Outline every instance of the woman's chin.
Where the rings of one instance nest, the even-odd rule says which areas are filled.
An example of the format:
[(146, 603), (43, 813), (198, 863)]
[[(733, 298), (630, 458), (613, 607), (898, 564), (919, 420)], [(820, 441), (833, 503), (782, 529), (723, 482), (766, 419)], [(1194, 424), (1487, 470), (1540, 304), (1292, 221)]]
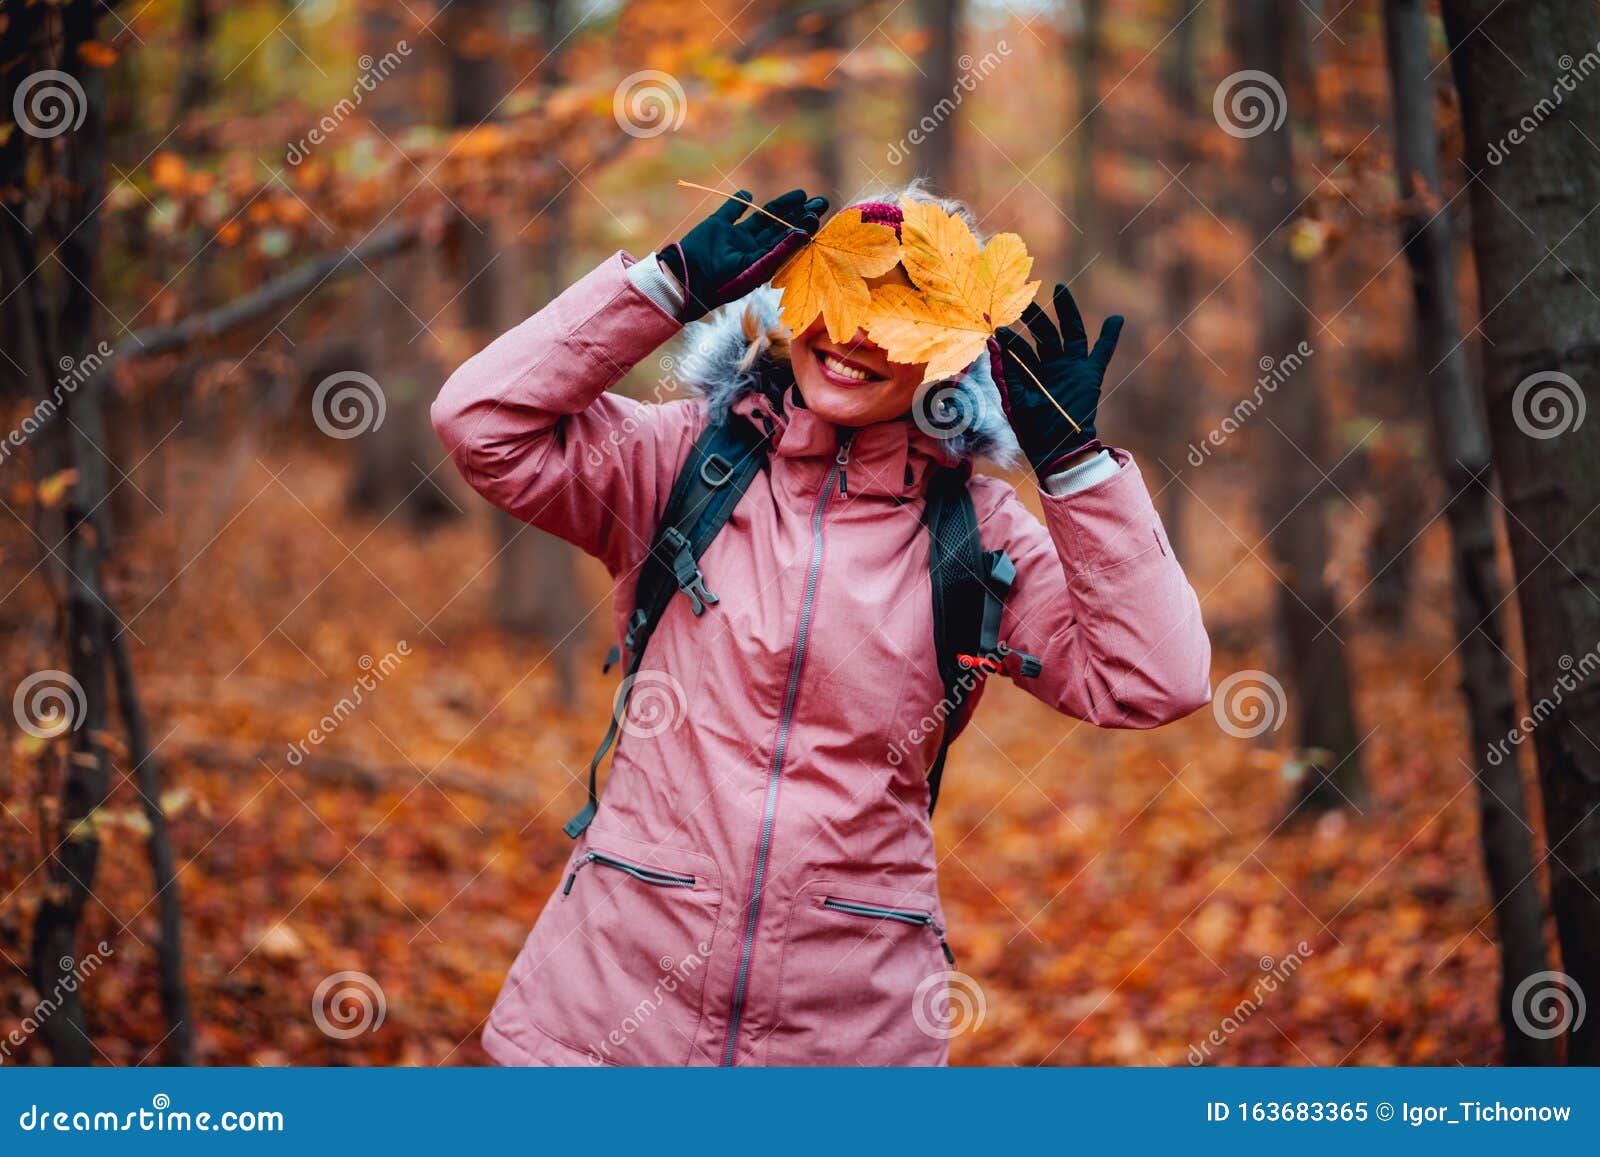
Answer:
[(876, 408), (871, 403), (872, 399), (862, 396), (870, 391), (850, 389), (829, 385), (816, 388), (800, 390), (808, 408), (820, 418), (837, 425), (860, 426), (879, 419), (872, 416)]
[(862, 426), (897, 416), (905, 407), (897, 409), (884, 397), (886, 392), (884, 383), (850, 387), (836, 385), (817, 373), (813, 375), (797, 375), (797, 385), (808, 409), (821, 418), (837, 425)]

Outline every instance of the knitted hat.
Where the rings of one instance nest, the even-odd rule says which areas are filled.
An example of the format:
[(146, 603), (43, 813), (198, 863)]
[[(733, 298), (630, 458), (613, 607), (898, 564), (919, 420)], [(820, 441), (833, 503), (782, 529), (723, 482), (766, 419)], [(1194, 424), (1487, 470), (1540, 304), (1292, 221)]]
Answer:
[(847, 210), (858, 210), (861, 214), (862, 220), (869, 223), (889, 225), (893, 227), (898, 238), (903, 220), (903, 212), (899, 205), (887, 202), (869, 201), (846, 206)]

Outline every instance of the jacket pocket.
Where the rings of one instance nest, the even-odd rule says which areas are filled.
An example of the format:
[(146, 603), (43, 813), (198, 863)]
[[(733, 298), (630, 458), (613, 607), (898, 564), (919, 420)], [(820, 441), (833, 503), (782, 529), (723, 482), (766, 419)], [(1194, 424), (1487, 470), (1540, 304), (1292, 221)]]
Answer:
[(893, 921), (931, 930), (938, 938), (939, 946), (947, 963), (954, 967), (955, 959), (945, 937), (944, 930), (932, 912), (909, 909), (888, 908), (829, 896), (823, 900), (822, 908), (868, 919)]
[(933, 1065), (946, 1063), (948, 1038), (938, 1017), (949, 953), (936, 898), (929, 894), (854, 884), (846, 881), (820, 880), (805, 885), (791, 907), (781, 972), (777, 1025), (769, 1038), (767, 1063), (777, 1065)]
[(721, 897), (711, 860), (693, 853), (654, 847), (608, 833), (594, 834), (573, 859), (561, 887), (548, 904), (506, 985), (522, 989), (528, 1025), (510, 1028), (534, 1028), (599, 1064), (681, 1066), (689, 1063), (702, 1012), (703, 993)]
[(569, 895), (575, 885), (579, 871), (591, 863), (600, 865), (623, 872), (644, 883), (659, 887), (695, 887), (696, 876), (664, 871), (640, 864), (635, 864), (612, 855), (591, 849), (579, 857), (570, 871), (563, 889), (563, 895)]

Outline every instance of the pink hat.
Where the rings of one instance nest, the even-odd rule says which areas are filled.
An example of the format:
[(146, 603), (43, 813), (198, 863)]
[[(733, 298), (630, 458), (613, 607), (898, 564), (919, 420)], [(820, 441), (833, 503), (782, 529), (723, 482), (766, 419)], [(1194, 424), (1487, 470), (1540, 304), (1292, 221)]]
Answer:
[(860, 203), (848, 206), (846, 208), (860, 211), (864, 222), (892, 225), (898, 237), (903, 220), (903, 212), (897, 204), (873, 201)]

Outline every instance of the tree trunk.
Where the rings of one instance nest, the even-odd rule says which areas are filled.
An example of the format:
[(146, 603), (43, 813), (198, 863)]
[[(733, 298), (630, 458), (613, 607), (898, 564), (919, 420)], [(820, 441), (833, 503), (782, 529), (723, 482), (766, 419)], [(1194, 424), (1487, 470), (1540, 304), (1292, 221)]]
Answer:
[(208, 103), (214, 88), (210, 62), (212, 26), (209, 0), (184, 0), (183, 34), (179, 82), (175, 108), (174, 122), (181, 124), (193, 112)]
[(57, 1012), (42, 1021), (40, 1030), (57, 1065), (88, 1066), (94, 1056), (81, 993), (75, 981), (78, 933), (96, 871), (100, 845), (92, 824), (83, 822), (106, 801), (109, 779), (109, 754), (102, 741), (109, 713), (104, 644), (108, 630), (99, 596), (97, 535), (82, 524), (88, 504), (104, 494), (104, 470), (88, 441), (99, 427), (90, 417), (99, 388), (88, 383), (67, 404), (76, 429), (68, 426), (72, 460), (80, 473), (68, 514), (73, 531), (66, 557), (69, 674), (82, 695), (82, 711), (70, 714), (74, 728), (63, 788), (60, 825), (46, 871), (47, 886), (34, 917), (32, 979), (41, 998), (61, 1001)]
[[(502, 94), (500, 70), (488, 49), (501, 42), (501, 30), (494, 26), (499, 9), (494, 0), (457, 0), (448, 12), (448, 42), (449, 127), (470, 130), (495, 116), (496, 105)], [(504, 300), (503, 286), (495, 272), (502, 249), (493, 220), (469, 218), (460, 212), (452, 213), (450, 227), (455, 236), (453, 248), (462, 255), (462, 287), (459, 298), (465, 323), (474, 331), (474, 339), (490, 340), (498, 331), (505, 311), (497, 304)], [(542, 67), (551, 65), (547, 58)]]
[[(1367, 459), (1366, 468), (1375, 505), (1374, 522), (1364, 550), (1369, 580), (1361, 599), (1365, 616), (1376, 628), (1392, 634), (1403, 632), (1416, 585), (1419, 540), (1431, 520), (1421, 465), (1411, 450), (1416, 434), (1408, 420), (1393, 421), (1371, 437), (1364, 449)], [(1364, 384), (1372, 388), (1392, 387), (1394, 398), (1405, 398), (1412, 383), (1388, 379), (1385, 368), (1374, 367), (1373, 375), (1364, 379)]]
[(1081, 268), (1096, 254), (1101, 240), (1098, 219), (1098, 197), (1094, 174), (1094, 163), (1098, 142), (1098, 130), (1102, 118), (1099, 106), (1098, 66), (1101, 53), (1105, 0), (1080, 0), (1081, 22), (1070, 65), (1075, 85), (1075, 126), (1073, 130), (1075, 164), (1071, 187), (1076, 227), (1081, 231), (1083, 255), (1075, 264)]
[[(334, 400), (343, 396), (362, 400), (347, 413), (359, 414), (358, 433), (339, 444), (349, 447), (355, 458), (347, 499), (351, 508), (385, 520), (397, 516), (414, 527), (426, 529), (461, 513), (437, 480), (442, 458), (428, 416), (428, 405), (446, 375), (430, 326), (445, 304), (437, 247), (425, 246), (403, 257), (371, 262), (364, 289), (366, 352), (360, 363), (324, 380), (317, 420), (348, 434), (352, 427), (333, 410)], [(433, 35), (408, 33), (401, 25), (407, 10), (376, 4), (363, 10), (362, 29), (371, 57), (382, 59), (403, 38), (411, 43), (411, 60), (375, 87), (362, 108), (380, 134), (378, 149), (392, 151), (407, 128), (429, 121), (424, 95)], [(402, 160), (397, 179), (413, 184), (420, 175)], [(359, 381), (367, 373), (376, 384), (377, 399), (371, 382)]]
[[(1181, 327), (1167, 338), (1168, 354), (1158, 402), (1167, 418), (1159, 424), (1160, 453), (1170, 472), (1178, 469), (1192, 429), (1201, 373), (1190, 340), (1180, 329), (1196, 304), (1198, 276), (1193, 252), (1184, 235), (1190, 204), (1186, 190), (1175, 185), (1166, 194), (1173, 198), (1165, 223), (1165, 272), (1162, 278), (1165, 317)], [(1162, 75), (1170, 118), (1169, 161), (1185, 185), (1193, 189), (1200, 176), (1192, 167), (1197, 159), (1195, 140), (1198, 106), (1196, 95), (1196, 49), (1202, 0), (1174, 0), (1171, 52)], [(1165, 478), (1160, 493), (1162, 521), (1179, 557), (1183, 557), (1188, 489)]]
[(106, 645), (114, 676), (118, 703), (129, 738), (128, 758), (133, 768), (133, 777), (149, 828), (146, 847), (155, 889), (160, 933), (157, 947), (160, 998), (169, 1028), (162, 1046), (166, 1065), (193, 1065), (194, 1030), (183, 972), (181, 901), (169, 828), (162, 803), (162, 777), (160, 765), (150, 743), (147, 723), (137, 695), (135, 674), (124, 636), (109, 622)]
[[(563, 540), (496, 512), (505, 546), (498, 575), (497, 618), (503, 629), (536, 638), (549, 646), (556, 676), (554, 683), (559, 701), (570, 706), (577, 696), (577, 666), (583, 638), (571, 638), (574, 626), (583, 620), (585, 608), (578, 581), (577, 551)], [(549, 302), (566, 288), (567, 244), (572, 218), (568, 189), (557, 189), (546, 209), (547, 225), (531, 248), (532, 264), (542, 287), (541, 302)], [(560, 84), (565, 76), (565, 55), (570, 19), (565, 0), (541, 0), (543, 38), (553, 53), (547, 63), (549, 84)], [(526, 288), (527, 278), (517, 278), (518, 290)], [(516, 318), (503, 318), (508, 325)]]
[[(842, 71), (834, 71), (819, 87), (803, 91), (799, 97), (799, 104), (805, 115), (818, 187), (808, 191), (828, 197), (833, 206), (842, 206), (853, 191), (844, 188), (844, 125), (841, 113), (843, 102), (841, 88), (846, 79)], [(811, 46), (817, 52), (842, 54), (852, 46), (846, 42), (846, 19), (842, 16), (823, 20), (810, 36)]]
[[(57, 1006), (39, 1027), (57, 1065), (89, 1065), (95, 1054), (79, 982), (77, 947), (84, 913), (93, 889), (100, 848), (94, 818), (110, 792), (110, 752), (106, 744), (114, 661), (119, 694), (146, 794), (145, 813), (152, 826), (151, 860), (161, 885), (161, 994), (172, 1027), (166, 1037), (169, 1062), (189, 1061), (192, 1037), (178, 951), (180, 912), (158, 781), (124, 643), (116, 635), (122, 626), (102, 583), (103, 562), (113, 546), (104, 394), (109, 376), (102, 367), (60, 397), (60, 410), (69, 420), (35, 432), (36, 458), (77, 472), (64, 507), (65, 550), (51, 552), (51, 563), (64, 573), (67, 676), (46, 674), (45, 693), (61, 692), (70, 736), (57, 829), (45, 865), (46, 885), (34, 915), (31, 978), (41, 998)], [(28, 274), (26, 291), (13, 293), (37, 329), (26, 356), (44, 363), (25, 371), (45, 392), (64, 357), (81, 366), (95, 347), (101, 206), (105, 198), (107, 85), (103, 70), (83, 67), (77, 49), (93, 37), (102, 6), (97, 0), (76, 0), (57, 9), (59, 26), (49, 38), (35, 43), (32, 32), (45, 26), (36, 18), (26, 37), (5, 45), (3, 60), (17, 71), (54, 66), (71, 75), (83, 94), (82, 120), (58, 151), (53, 148), (40, 160), (51, 195), (39, 234), (54, 233), (53, 255), (64, 273), (54, 296), (44, 285), (31, 245), (7, 244), (4, 259)], [(26, 173), (26, 152), (7, 149), (1, 180)]]
[(1485, 755), (1515, 727), (1514, 699), (1499, 607), (1506, 597), (1496, 564), (1489, 439), (1480, 397), (1468, 363), (1457, 299), (1457, 268), (1451, 216), (1442, 204), (1427, 0), (1385, 0), (1385, 23), (1394, 117), (1395, 167), (1402, 207), (1403, 249), (1411, 268), (1420, 360), (1430, 369), (1427, 380), (1435, 459), (1449, 496), (1445, 511), (1452, 538), (1454, 613), (1472, 747), (1471, 763), (1486, 762), (1476, 773), (1481, 843), (1501, 952), (1500, 1013), (1509, 1065), (1551, 1064), (1555, 1058), (1551, 1041), (1524, 1034), (1515, 1019), (1512, 995), (1523, 978), (1545, 971), (1544, 905), (1534, 867), (1523, 785), (1517, 759), (1487, 762)]
[[(41, 1032), (57, 1065), (87, 1066), (93, 1060), (93, 1047), (76, 978), (77, 943), (82, 917), (92, 889), (100, 847), (92, 823), (82, 822), (105, 802), (109, 781), (109, 753), (103, 741), (109, 713), (105, 642), (108, 626), (100, 579), (102, 553), (107, 547), (107, 467), (98, 447), (104, 444), (100, 375), (93, 375), (63, 402), (70, 423), (54, 427), (66, 446), (66, 462), (78, 475), (67, 504), (68, 541), (65, 551), (68, 671), (81, 697), (68, 711), (72, 732), (63, 790), (60, 827), (46, 867), (47, 886), (35, 914), (31, 980), (43, 999), (61, 1001), (55, 1013), (41, 1022)], [(84, 120), (72, 135), (63, 159), (63, 176), (75, 191), (63, 218), (69, 230), (55, 251), (68, 276), (58, 314), (59, 349), (78, 359), (90, 350), (96, 306), (91, 293), (98, 265), (99, 231), (98, 207), (104, 197), (104, 76), (100, 70), (80, 67), (74, 49), (92, 37), (95, 3), (79, 0), (62, 12), (64, 49), (58, 66), (76, 77), (86, 95)]]
[(930, 36), (930, 41), (920, 60), (921, 75), (916, 90), (916, 107), (912, 110), (911, 123), (918, 126), (928, 117), (932, 126), (912, 155), (918, 161), (917, 170), (929, 179), (935, 192), (949, 196), (953, 190), (958, 113), (952, 104), (957, 96), (957, 58), (961, 16), (961, 0), (920, 0), (921, 23)]
[[(1485, 382), (1494, 461), (1503, 482), (1527, 658), (1532, 737), (1540, 773), (1549, 851), (1552, 907), (1569, 982), (1591, 1001), (1600, 995), (1600, 753), (1591, 737), (1600, 735), (1600, 682), (1589, 676), (1600, 625), (1600, 524), (1590, 517), (1600, 502), (1600, 421), (1582, 421), (1589, 391), (1600, 378), (1600, 316), (1591, 287), (1600, 284), (1600, 170), (1600, 88), (1568, 71), (1552, 82), (1551, 69), (1569, 47), (1584, 52), (1600, 40), (1600, 11), (1595, 5), (1536, 0), (1503, 6), (1490, 0), (1445, 0), (1443, 10), (1462, 107), (1466, 166), (1476, 175), (1471, 187), (1472, 233), (1481, 300)], [(1566, 1036), (1568, 1063), (1600, 1064), (1600, 1018), (1591, 1013)]]
[[(6, 288), (0, 296), (0, 350), (7, 355), (0, 358), (0, 401), (44, 396), (56, 371), (48, 346), (51, 332), (37, 299), (42, 290), (36, 279), (28, 280), (38, 267), (34, 236), (23, 219), (29, 208), (20, 204), (0, 215), (0, 285)], [(0, 22), (0, 100), (7, 116), (14, 107), (20, 85), (37, 69), (32, 60), (47, 10), (41, 5), (21, 5)], [(14, 130), (0, 138), (0, 188), (22, 188), (27, 183), (30, 135)]]
[[(1323, 502), (1327, 489), (1317, 465), (1322, 461), (1325, 423), (1313, 355), (1286, 377), (1260, 415), (1256, 437), (1265, 443), (1259, 505), (1277, 578), (1276, 619), (1295, 703), (1302, 778), (1292, 812), (1297, 818), (1346, 806), (1361, 807), (1365, 799), (1344, 644), (1329, 624), (1335, 617), (1332, 593), (1324, 577), (1328, 547)], [(1313, 349), (1306, 303), (1311, 295), (1309, 268), (1289, 253), (1289, 229), (1302, 201), (1293, 161), (1291, 119), (1247, 139), (1248, 183), (1244, 199), (1263, 275), (1258, 278), (1259, 354), (1280, 364), (1301, 349)], [(1234, 0), (1232, 33), (1241, 67), (1281, 78), (1287, 76), (1290, 38), (1299, 34), (1290, 7), (1273, 0)]]
[[(568, 703), (576, 693), (576, 649), (565, 638), (583, 617), (574, 550), (568, 544), (501, 511), (491, 513), (495, 547), (494, 616), (502, 630), (539, 639), (551, 648), (558, 697)], [(462, 276), (467, 286), (461, 295), (463, 319), (480, 347), (521, 319), (527, 286), (525, 255), (529, 246), (494, 219), (474, 221), (463, 218), (454, 222), (463, 262)], [(466, 0), (451, 9), (450, 118), (455, 127), (473, 126), (492, 116), (503, 91), (495, 61), (460, 49), (488, 27), (494, 34), (486, 43), (497, 43), (503, 32), (490, 24), (502, 17), (493, 0)], [(564, 289), (565, 244), (570, 217), (563, 173), (552, 184), (552, 193), (534, 221), (533, 256), (545, 302)], [(549, 88), (561, 83), (566, 16), (563, 0), (540, 0), (541, 38), (549, 50), (539, 72)]]

